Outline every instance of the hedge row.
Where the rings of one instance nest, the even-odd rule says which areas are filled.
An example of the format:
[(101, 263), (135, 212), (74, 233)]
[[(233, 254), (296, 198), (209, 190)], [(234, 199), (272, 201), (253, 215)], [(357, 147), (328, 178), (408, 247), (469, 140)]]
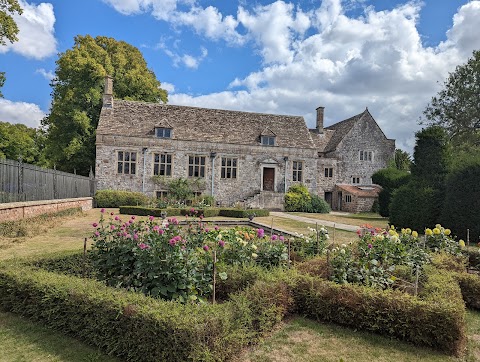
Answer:
[(465, 309), (458, 285), (451, 274), (446, 271), (437, 275), (429, 274), (425, 287), (425, 300), (397, 291), (388, 290), (384, 291), (353, 285), (339, 285), (316, 277), (304, 275), (298, 277), (294, 292), (296, 312), (307, 317), (318, 320), (331, 322), (394, 337), (411, 342), (417, 345), (429, 346), (453, 355), (461, 355), (464, 351), (466, 341), (465, 320)]
[(140, 192), (136, 192), (119, 190), (100, 190), (96, 192), (94, 199), (97, 207), (102, 208), (114, 208), (119, 207), (122, 205), (143, 205), (148, 203), (149, 199), (146, 195)]
[[(198, 212), (195, 215), (199, 216), (210, 217), (220, 216), (238, 218), (248, 218), (251, 214), (258, 217), (269, 216), (269, 211), (261, 209), (250, 209), (246, 210), (229, 208), (207, 208), (203, 209), (194, 209)], [(183, 216), (191, 214), (191, 208), (167, 208), (165, 209), (151, 208), (140, 206), (120, 206), (120, 213), (123, 214), (143, 216), (151, 216), (160, 217), (163, 211), (167, 213), (167, 217), (176, 216)]]
[(224, 361), (248, 344), (253, 342), (268, 331), (291, 310), (293, 300), (286, 283), (280, 280), (260, 281), (246, 288), (243, 292), (233, 295), (230, 301), (220, 304), (189, 305), (152, 299), (140, 294), (109, 288), (96, 281), (52, 273), (29, 266), (16, 264), (0, 267), (0, 307), (43, 323), (56, 330), (78, 337), (110, 354), (129, 360), (142, 361)]

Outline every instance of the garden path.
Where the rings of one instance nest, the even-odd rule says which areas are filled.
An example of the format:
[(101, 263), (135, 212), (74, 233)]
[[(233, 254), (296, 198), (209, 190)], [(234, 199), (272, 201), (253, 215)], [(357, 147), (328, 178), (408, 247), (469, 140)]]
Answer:
[(315, 225), (316, 224), (322, 225), (348, 231), (356, 232), (359, 228), (358, 226), (350, 225), (349, 224), (337, 223), (330, 221), (305, 217), (296, 215), (289, 214), (287, 213), (274, 211), (270, 211), (270, 216), (274, 216), (279, 217), (292, 219), (298, 221)]

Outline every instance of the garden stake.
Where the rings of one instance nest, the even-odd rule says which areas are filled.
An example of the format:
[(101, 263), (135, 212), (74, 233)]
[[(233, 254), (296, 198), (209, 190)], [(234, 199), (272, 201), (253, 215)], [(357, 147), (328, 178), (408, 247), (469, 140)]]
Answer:
[(83, 268), (82, 273), (83, 277), (85, 277), (86, 267), (86, 252), (87, 242), (87, 238), (84, 238), (84, 242), (83, 255)]
[(470, 236), (469, 229), (467, 229), (467, 245), (469, 248), (470, 244)]
[(270, 236), (272, 236), (273, 232), (273, 230), (274, 218), (272, 217), (271, 229)]
[(415, 291), (415, 295), (416, 297), (418, 293), (418, 289), (419, 275), (419, 268), (417, 264), (416, 269), (416, 274)]
[(288, 268), (290, 268), (291, 260), (291, 242), (289, 237), (288, 239)]
[(333, 243), (335, 243), (335, 237), (336, 229), (336, 225), (334, 222), (333, 229), (334, 227), (333, 232)]
[(216, 294), (216, 260), (217, 262), (216, 255), (216, 250), (214, 250), (213, 255), (214, 258), (213, 263), (213, 297), (212, 304), (215, 304)]
[(317, 250), (317, 256), (319, 252), (319, 243), (318, 228), (318, 221), (316, 224), (316, 234)]

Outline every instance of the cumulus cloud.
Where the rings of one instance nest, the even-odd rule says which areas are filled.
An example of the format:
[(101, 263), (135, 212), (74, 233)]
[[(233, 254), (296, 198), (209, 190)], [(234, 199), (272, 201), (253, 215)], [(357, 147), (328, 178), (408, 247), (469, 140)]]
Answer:
[(174, 84), (166, 82), (161, 82), (161, 88), (167, 91), (169, 95), (175, 93), (175, 88)]
[(41, 3), (37, 5), (28, 3), (24, 1), (20, 0), (19, 3), (23, 10), (23, 15), (14, 14), (13, 16), (19, 28), (18, 41), (12, 44), (8, 43), (4, 46), (0, 46), (0, 53), (4, 53), (10, 50), (27, 57), (37, 59), (43, 59), (57, 53), (57, 42), (54, 35), (54, 29), (55, 17), (52, 4), (48, 3)]
[[(388, 137), (397, 139), (397, 146), (412, 152), (415, 131), (419, 129), (418, 120), (431, 97), (437, 93), (443, 81), (456, 65), (465, 63), (474, 49), (480, 48), (480, 39), (477, 35), (480, 1), (474, 0), (460, 7), (453, 18), (453, 24), (446, 34), (446, 40), (435, 46), (426, 47), (418, 30), (423, 3), (415, 0), (406, 2), (390, 10), (378, 11), (365, 0), (323, 0), (319, 6), (306, 11), (290, 3), (278, 0), (266, 5), (250, 6), (244, 1), (235, 14), (227, 15), (212, 6), (203, 8), (193, 1), (169, 0), (104, 0), (116, 8), (121, 5), (124, 12), (150, 11), (156, 18), (171, 22), (173, 26), (187, 26), (208, 39), (224, 40), (231, 45), (252, 46), (262, 59), (261, 67), (242, 78), (232, 78), (229, 90), (201, 96), (177, 93), (170, 96), (170, 103), (261, 112), (303, 115), (311, 128), (315, 123), (315, 107), (325, 106), (326, 126), (359, 113), (367, 106)], [(174, 62), (195, 68), (199, 62), (165, 48), (165, 52), (169, 51)], [(360, 7), (363, 11), (359, 17), (346, 16), (348, 10)], [(159, 9), (160, 4), (165, 4), (164, 10)]]
[(14, 124), (21, 123), (27, 125), (27, 126), (36, 128), (40, 126), (40, 121), (47, 115), (35, 104), (23, 102), (15, 102), (8, 100), (4, 99), (0, 99), (0, 121), (7, 122)]
[(197, 69), (200, 63), (206, 58), (208, 54), (208, 50), (202, 46), (200, 50), (202, 54), (196, 56), (189, 54), (180, 54), (171, 50), (164, 42), (157, 43), (157, 48), (163, 50), (165, 54), (171, 58), (173, 62), (173, 65), (177, 67), (181, 65), (191, 69)]

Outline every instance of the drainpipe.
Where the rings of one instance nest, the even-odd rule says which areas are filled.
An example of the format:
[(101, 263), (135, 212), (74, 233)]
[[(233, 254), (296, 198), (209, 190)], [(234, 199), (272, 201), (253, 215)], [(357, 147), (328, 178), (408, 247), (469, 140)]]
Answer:
[(210, 154), (211, 162), (212, 160), (211, 173), (211, 195), (213, 198), (214, 194), (214, 179), (215, 171), (214, 167), (215, 163), (215, 160), (217, 153), (212, 151)]
[(143, 168), (142, 185), (142, 193), (145, 193), (145, 184), (146, 166), (146, 153), (148, 149), (149, 148), (144, 147), (142, 150), (143, 156)]
[(288, 156), (285, 156), (284, 159), (285, 163), (284, 180), (284, 192), (286, 195), (287, 191), (287, 168)]

